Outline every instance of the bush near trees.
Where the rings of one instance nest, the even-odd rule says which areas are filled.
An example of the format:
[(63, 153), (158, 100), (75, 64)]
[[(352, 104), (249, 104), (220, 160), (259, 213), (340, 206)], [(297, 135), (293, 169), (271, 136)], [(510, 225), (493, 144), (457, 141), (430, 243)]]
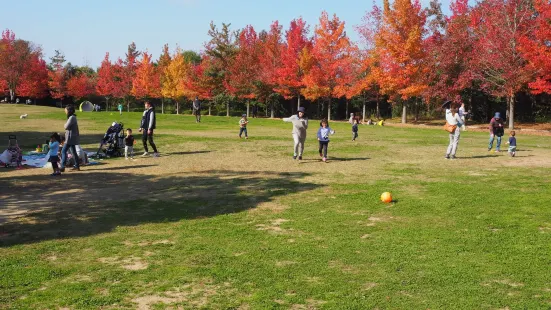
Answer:
[(208, 31), (210, 38), (201, 53), (176, 48), (172, 54), (167, 44), (157, 60), (131, 43), (124, 59), (111, 60), (107, 52), (99, 68), (77, 67), (67, 62), (59, 50), (47, 65), (39, 48), (31, 42), (16, 38), (10, 29), (3, 31), (0, 43), (0, 89), (10, 103), (19, 97), (43, 100), (54, 100), (62, 104), (94, 98), (108, 110), (121, 101), (130, 110), (142, 108), (138, 101), (147, 99), (160, 104), (162, 113), (186, 113), (193, 98), (200, 97), (208, 114), (229, 116), (251, 111), (251, 105), (258, 106), (261, 115), (273, 117), (296, 112), (297, 107), (306, 106), (313, 117), (345, 118), (350, 111), (364, 113), (373, 118), (400, 116), (404, 124), (410, 116), (415, 119), (440, 117), (438, 108), (444, 100), (464, 102), (476, 121), (487, 121), (496, 110), (507, 116), (509, 128), (514, 128), (514, 121), (544, 121), (551, 118), (549, 95), (551, 91), (551, 48), (548, 43), (551, 35), (551, 3), (544, 0), (483, 0), (470, 7), (467, 0), (454, 0), (450, 5), (450, 16), (444, 16), (439, 0), (432, 0), (427, 8), (422, 7), (419, 0), (384, 0), (382, 7), (375, 6), (366, 13), (363, 23), (354, 27), (361, 37), (360, 42), (352, 42), (346, 32), (347, 23), (322, 11), (318, 24), (311, 28), (300, 18), (293, 20), (286, 30), (276, 21), (266, 30), (257, 30), (251, 25), (233, 31), (230, 24), (216, 25), (212, 22)]

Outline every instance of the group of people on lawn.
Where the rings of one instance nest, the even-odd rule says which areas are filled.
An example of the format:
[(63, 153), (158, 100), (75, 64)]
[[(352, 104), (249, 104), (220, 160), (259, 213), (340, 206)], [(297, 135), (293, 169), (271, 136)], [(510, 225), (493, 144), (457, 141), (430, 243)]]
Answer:
[[(65, 136), (63, 140), (56, 132), (50, 137), (48, 161), (52, 163), (53, 175), (59, 175), (64, 171), (70, 151), (74, 165), (71, 170), (80, 170), (80, 161), (77, 149), (80, 143), (79, 129), (74, 106), (68, 105), (65, 109), (67, 120), (64, 126)], [(466, 130), (465, 122), (467, 113), (463, 104), (459, 105), (447, 102), (445, 108), (446, 122), (454, 128), (449, 134), (449, 143), (445, 157), (447, 159), (455, 159), (460, 137), (461, 130)], [(159, 153), (153, 138), (156, 127), (156, 116), (154, 106), (146, 100), (144, 104), (145, 109), (143, 113), (139, 130), (142, 134), (142, 140), (144, 151), (143, 156), (150, 156), (148, 142), (153, 150), (152, 157), (159, 157)], [(299, 107), (296, 114), (282, 120), (293, 124), (292, 135), (294, 142), (293, 159), (302, 160), (308, 125), (308, 120), (306, 116), (304, 107)], [(504, 123), (499, 112), (496, 112), (489, 124), (490, 137), (487, 151), (492, 151), (494, 140), (497, 140), (496, 152), (500, 152), (501, 142), (504, 131)], [(316, 136), (319, 144), (319, 154), (323, 162), (327, 162), (328, 155), (329, 136), (336, 132), (329, 127), (328, 119), (322, 119)], [(133, 149), (134, 139), (131, 129), (127, 129), (125, 140), (125, 155), (127, 159), (133, 157)], [(239, 121), (239, 138), (243, 135), (248, 139), (247, 125), (249, 122), (245, 113)], [(358, 125), (359, 121), (352, 113), (349, 121), (352, 126), (352, 142), (358, 137)], [(193, 103), (193, 112), (197, 123), (201, 123), (201, 104), (197, 97)], [(515, 131), (511, 131), (509, 141), (509, 154), (514, 157), (516, 153), (516, 144)], [(122, 114), (122, 105), (118, 109)]]

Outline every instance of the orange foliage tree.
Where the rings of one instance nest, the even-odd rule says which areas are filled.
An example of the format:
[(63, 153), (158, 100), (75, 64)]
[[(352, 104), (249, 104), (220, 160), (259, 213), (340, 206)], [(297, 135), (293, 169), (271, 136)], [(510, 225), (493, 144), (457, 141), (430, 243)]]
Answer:
[(375, 73), (380, 84), (382, 93), (389, 95), (392, 100), (402, 102), (403, 107), (402, 116), (402, 123), (406, 123), (407, 104), (406, 100), (421, 95), (427, 86), (424, 82), (424, 76), (428, 70), (425, 63), (426, 55), (423, 44), (423, 38), (425, 31), (426, 16), (418, 0), (395, 0), (391, 8), (389, 0), (384, 0), (383, 5), (382, 23), (375, 38), (375, 45), (376, 53), (379, 58), (379, 65), (374, 68)]
[(137, 62), (136, 72), (134, 77), (132, 81), (132, 89), (131, 94), (139, 99), (160, 98), (160, 76), (158, 72), (151, 62), (151, 57), (148, 52), (144, 52), (141, 61)]

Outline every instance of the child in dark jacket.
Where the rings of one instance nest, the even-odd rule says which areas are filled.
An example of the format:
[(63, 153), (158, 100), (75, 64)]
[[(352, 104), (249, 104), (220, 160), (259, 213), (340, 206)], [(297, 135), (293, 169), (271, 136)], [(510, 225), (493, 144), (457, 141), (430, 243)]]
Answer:
[(336, 132), (330, 128), (326, 119), (323, 119), (320, 123), (320, 127), (317, 133), (317, 138), (319, 142), (319, 152), (320, 156), (325, 163), (327, 160), (327, 152), (329, 140), (329, 135), (332, 135)]
[(509, 145), (508, 152), (511, 157), (515, 157), (516, 153), (516, 149), (517, 145), (516, 140), (515, 134), (516, 135), (515, 131), (512, 131), (511, 130), (509, 139), (507, 143)]
[(358, 120), (356, 119), (353, 120), (352, 131), (352, 141), (356, 141), (355, 140), (358, 136)]

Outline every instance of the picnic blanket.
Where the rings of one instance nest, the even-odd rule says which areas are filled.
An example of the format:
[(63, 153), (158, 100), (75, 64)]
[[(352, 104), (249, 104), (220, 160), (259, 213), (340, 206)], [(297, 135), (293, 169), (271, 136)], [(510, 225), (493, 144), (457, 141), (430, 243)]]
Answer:
[[(48, 160), (47, 153), (30, 152), (25, 155), (23, 155), (23, 162), (22, 164), (27, 166), (39, 168), (51, 168), (51, 163), (47, 162), (47, 158)], [(96, 165), (100, 162), (98, 162), (90, 157), (96, 153), (94, 152), (86, 152), (87, 156), (88, 154), (89, 161), (88, 165)]]

